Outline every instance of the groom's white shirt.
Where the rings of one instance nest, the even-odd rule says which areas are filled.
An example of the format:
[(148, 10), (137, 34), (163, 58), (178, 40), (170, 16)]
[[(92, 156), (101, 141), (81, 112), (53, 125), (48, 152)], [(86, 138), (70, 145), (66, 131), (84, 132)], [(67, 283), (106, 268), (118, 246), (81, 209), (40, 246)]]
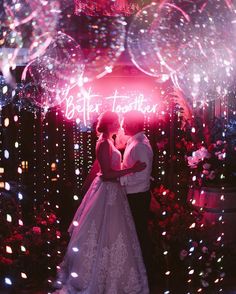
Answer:
[(120, 178), (121, 185), (125, 187), (127, 194), (130, 194), (149, 191), (150, 185), (150, 178), (152, 169), (153, 153), (151, 146), (148, 139), (144, 133), (145, 132), (139, 132), (130, 138), (127, 142), (123, 158), (123, 168), (128, 168), (132, 167), (137, 160), (141, 161), (146, 163), (146, 167), (143, 171), (127, 175)]

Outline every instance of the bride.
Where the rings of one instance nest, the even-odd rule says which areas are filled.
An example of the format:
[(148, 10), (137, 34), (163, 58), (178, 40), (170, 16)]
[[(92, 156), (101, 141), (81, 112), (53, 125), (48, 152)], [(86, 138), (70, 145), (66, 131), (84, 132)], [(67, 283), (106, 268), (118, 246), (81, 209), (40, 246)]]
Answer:
[(101, 134), (96, 146), (96, 156), (100, 167), (100, 171), (92, 183), (76, 213), (69, 229), (71, 237), (64, 259), (60, 265), (56, 284), (58, 289), (55, 293), (68, 294), (148, 294), (149, 292), (146, 273), (133, 221), (124, 189), (120, 185), (119, 178), (127, 174), (142, 171), (145, 167), (145, 163), (136, 162), (132, 168), (121, 170), (121, 153), (115, 148), (112, 136), (117, 133), (120, 127), (119, 119), (117, 114), (108, 110), (100, 116), (97, 127), (97, 131)]

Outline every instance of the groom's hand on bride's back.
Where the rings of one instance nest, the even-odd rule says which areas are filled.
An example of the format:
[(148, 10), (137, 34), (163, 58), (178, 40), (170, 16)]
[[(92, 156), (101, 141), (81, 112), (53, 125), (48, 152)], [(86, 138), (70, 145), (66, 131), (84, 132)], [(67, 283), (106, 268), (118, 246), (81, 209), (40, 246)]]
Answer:
[(136, 161), (134, 165), (132, 167), (132, 171), (135, 172), (139, 172), (145, 169), (146, 167), (147, 166), (145, 162), (142, 162), (138, 160), (139, 161)]

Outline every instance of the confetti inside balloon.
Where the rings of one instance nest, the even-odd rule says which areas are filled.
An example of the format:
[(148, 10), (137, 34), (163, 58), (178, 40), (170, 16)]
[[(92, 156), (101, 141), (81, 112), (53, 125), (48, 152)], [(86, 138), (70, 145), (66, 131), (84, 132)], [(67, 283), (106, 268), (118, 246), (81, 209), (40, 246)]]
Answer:
[(189, 97), (193, 99), (212, 99), (215, 92), (215, 98), (227, 92), (227, 88), (233, 83), (235, 72), (235, 49), (236, 29), (234, 23), (236, 23), (236, 1), (228, 1), (214, 0), (205, 1), (172, 0), (162, 2), (162, 4), (153, 3), (143, 8), (135, 17), (130, 27), (128, 34), (128, 47), (133, 63), (141, 70), (147, 74), (158, 78), (159, 81), (164, 81), (171, 76), (174, 85), (184, 90)]
[(165, 81), (168, 76), (173, 72), (174, 72), (180, 67), (182, 62), (181, 57), (176, 54), (176, 50), (180, 47), (184, 47), (186, 42), (185, 35), (185, 28), (188, 24), (189, 20), (188, 15), (184, 13), (185, 12), (174, 5), (167, 3), (161, 4), (153, 3), (145, 7), (136, 15), (130, 26), (128, 34), (128, 47), (133, 63), (142, 71), (149, 75), (161, 78)]
[(81, 49), (78, 43), (68, 35), (62, 33), (58, 33), (58, 34), (48, 47), (43, 56), (36, 59), (29, 67), (29, 71), (34, 81), (42, 84), (44, 88), (48, 89), (49, 91), (54, 92), (61, 89), (62, 90), (72, 86), (77, 83), (81, 76), (83, 72), (84, 68), (84, 57)]
[(206, 101), (212, 100), (225, 95), (234, 81), (235, 71), (236, 67), (235, 60), (235, 45), (236, 31), (232, 21), (235, 19), (235, 10), (224, 1), (208, 1), (203, 3), (199, 0), (195, 5), (195, 9), (189, 6), (187, 12), (190, 18), (190, 21), (186, 31), (186, 44), (185, 48), (180, 48), (177, 52), (179, 56), (184, 56), (182, 67), (178, 69), (177, 76), (173, 78), (174, 83), (182, 89), (186, 93), (188, 97), (195, 100)]
[(15, 87), (16, 94), (14, 97), (12, 101), (12, 104), (18, 108), (20, 110), (24, 109), (25, 110), (32, 112), (36, 112), (41, 111), (41, 108), (35, 104), (32, 98), (34, 96), (39, 93), (37, 92), (36, 94), (36, 87), (31, 83), (17, 83), (16, 88)]
[(27, 70), (24, 71), (23, 79), (25, 77), (28, 70), (34, 82), (41, 90), (39, 97), (35, 97), (34, 99), (37, 105), (44, 107), (52, 107), (59, 104), (64, 97), (65, 93), (80, 80), (84, 69), (84, 57), (79, 45), (78, 45), (76, 41), (67, 35), (59, 32), (58, 34), (48, 47), (43, 56), (39, 57), (27, 66)]
[(27, 83), (26, 81), (21, 88), (20, 90), (19, 97), (20, 98), (15, 101), (14, 101), (16, 105), (17, 106), (21, 108), (23, 107), (31, 111), (36, 111), (40, 109), (47, 111), (49, 108), (57, 106), (61, 101), (61, 97), (60, 96), (56, 96), (50, 92), (42, 88), (40, 84), (32, 82)]
[(119, 16), (108, 17), (106, 16), (99, 16), (95, 17), (84, 15), (74, 15), (74, 2), (67, 1), (67, 5), (62, 9), (61, 18), (59, 26), (59, 30), (74, 38), (80, 45), (85, 57), (84, 62), (85, 60), (84, 83), (94, 79), (99, 78), (111, 72), (116, 61), (124, 50), (125, 37), (126, 31), (126, 23), (123, 17)]
[(59, 14), (59, 5), (57, 0), (48, 1), (38, 0), (3, 0), (2, 8), (0, 14), (1, 14), (0, 29), (1, 34), (0, 51), (0, 69), (5, 67), (14, 68), (19, 65), (24, 65), (31, 60), (43, 53), (48, 44), (48, 39), (51, 39), (55, 32)]

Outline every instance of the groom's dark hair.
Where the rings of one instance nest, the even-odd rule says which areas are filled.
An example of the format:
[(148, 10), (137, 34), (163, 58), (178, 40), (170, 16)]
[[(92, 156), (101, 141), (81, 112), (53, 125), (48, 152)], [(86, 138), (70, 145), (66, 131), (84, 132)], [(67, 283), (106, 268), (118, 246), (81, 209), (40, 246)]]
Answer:
[(140, 111), (134, 110), (132, 110), (127, 112), (123, 114), (126, 124), (128, 124), (131, 128), (133, 125), (133, 128), (137, 129), (137, 132), (142, 131), (143, 131), (144, 127), (144, 114)]

